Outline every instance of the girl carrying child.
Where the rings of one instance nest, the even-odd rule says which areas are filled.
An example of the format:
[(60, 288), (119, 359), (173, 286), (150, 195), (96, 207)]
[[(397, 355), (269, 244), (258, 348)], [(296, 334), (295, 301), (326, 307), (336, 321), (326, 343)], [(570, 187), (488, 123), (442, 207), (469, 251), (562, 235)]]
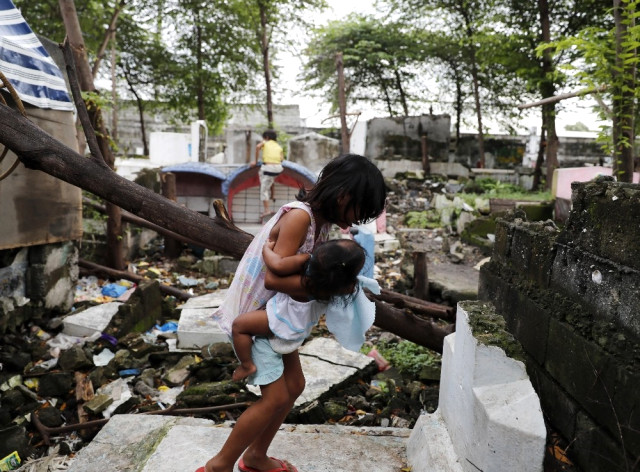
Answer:
[[(268, 301), (280, 291), (296, 300), (308, 301), (310, 293), (303, 282), (304, 277), (301, 273), (279, 276), (267, 268), (262, 255), (262, 248), (269, 239), (274, 241), (272, 251), (283, 258), (299, 254), (310, 254), (317, 243), (326, 241), (331, 224), (335, 224), (342, 229), (374, 219), (382, 213), (386, 198), (386, 190), (383, 177), (378, 168), (366, 157), (350, 154), (331, 160), (323, 169), (316, 184), (309, 191), (301, 190), (297, 201), (283, 206), (265, 225), (251, 243), (240, 262), (226, 298), (214, 316), (221, 328), (231, 336), (233, 320), (241, 314), (265, 309)], [(305, 382), (297, 349), (284, 355), (275, 352), (267, 336), (256, 336), (251, 346), (251, 356), (256, 370), (248, 379), (249, 383), (260, 386), (262, 396), (240, 416), (221, 450), (197, 472), (231, 472), (236, 461), (241, 472), (296, 472), (295, 467), (285, 461), (269, 457), (267, 451), (275, 435), (298, 397), (304, 389)]]
[[(340, 311), (348, 311), (353, 298), (361, 294), (358, 285), (359, 279), (358, 275), (365, 262), (365, 250), (355, 241), (348, 239), (340, 239), (320, 243), (311, 255), (299, 254), (283, 258), (272, 250), (275, 242), (269, 240), (262, 249), (263, 259), (267, 269), (279, 276), (302, 274), (301, 282), (311, 296), (311, 300), (298, 300), (280, 291), (268, 301), (265, 309), (242, 314), (232, 322), (232, 343), (241, 365), (233, 372), (233, 380), (238, 381), (251, 375), (257, 370), (251, 356), (252, 337), (258, 335), (267, 336), (274, 351), (281, 354), (286, 354), (298, 348), (309, 335), (323, 314), (327, 314), (327, 326), (341, 338), (354, 332), (353, 341), (345, 346), (354, 345), (359, 349), (364, 339), (364, 334), (374, 321), (375, 309), (372, 302), (368, 302), (367, 313), (359, 314), (354, 327), (353, 316), (341, 316)], [(370, 284), (377, 283), (369, 278)]]

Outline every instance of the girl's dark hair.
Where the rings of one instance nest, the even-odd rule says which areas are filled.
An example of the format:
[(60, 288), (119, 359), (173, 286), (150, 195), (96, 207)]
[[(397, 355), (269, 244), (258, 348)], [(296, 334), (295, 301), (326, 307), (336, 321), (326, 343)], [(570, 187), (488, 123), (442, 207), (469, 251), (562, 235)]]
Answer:
[(386, 188), (383, 176), (378, 168), (366, 157), (354, 154), (346, 154), (332, 160), (323, 168), (315, 185), (309, 190), (301, 189), (297, 197), (298, 200), (309, 204), (312, 210), (320, 214), (328, 221), (334, 223), (342, 220), (344, 215), (339, 214), (340, 208), (337, 200), (341, 197), (350, 197), (344, 212), (354, 209), (355, 223), (361, 224), (373, 219), (380, 215), (384, 209), (386, 198)]
[(305, 287), (314, 298), (323, 300), (350, 296), (344, 290), (352, 287), (357, 288), (357, 277), (365, 262), (365, 251), (358, 243), (350, 239), (337, 239), (327, 241), (316, 246), (311, 257), (306, 263), (302, 280)]

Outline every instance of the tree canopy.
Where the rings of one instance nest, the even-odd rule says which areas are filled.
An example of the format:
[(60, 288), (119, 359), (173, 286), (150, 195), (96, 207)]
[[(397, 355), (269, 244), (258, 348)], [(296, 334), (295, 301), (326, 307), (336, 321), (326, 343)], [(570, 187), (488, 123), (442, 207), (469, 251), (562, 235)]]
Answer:
[[(90, 61), (94, 64), (104, 52), (106, 41), (116, 39), (117, 61), (115, 69), (119, 98), (137, 101), (142, 116), (151, 104), (167, 108), (176, 121), (205, 120), (213, 133), (221, 129), (232, 103), (266, 103), (268, 124), (272, 124), (272, 96), (278, 76), (274, 58), (293, 47), (303, 45), (306, 61), (299, 77), (305, 90), (319, 92), (335, 111), (338, 107), (337, 53), (342, 53), (346, 96), (350, 107), (365, 105), (391, 116), (432, 112), (455, 115), (456, 137), (462, 123), (475, 124), (481, 144), (489, 117), (504, 128), (515, 130), (519, 119), (517, 106), (584, 86), (609, 88), (597, 96), (603, 116), (611, 117), (613, 133), (607, 134), (612, 149), (633, 148), (632, 141), (623, 130), (638, 123), (627, 119), (636, 115), (638, 94), (635, 80), (637, 45), (637, 0), (536, 0), (377, 0), (375, 13), (355, 14), (316, 25), (315, 14), (327, 7), (324, 0), (140, 0), (75, 1)], [(35, 32), (60, 42), (65, 38), (58, 0), (14, 0)], [(563, 106), (550, 103), (540, 108), (541, 124), (549, 142), (548, 157), (552, 167), (556, 109)], [(111, 70), (103, 63), (98, 76), (110, 78)]]

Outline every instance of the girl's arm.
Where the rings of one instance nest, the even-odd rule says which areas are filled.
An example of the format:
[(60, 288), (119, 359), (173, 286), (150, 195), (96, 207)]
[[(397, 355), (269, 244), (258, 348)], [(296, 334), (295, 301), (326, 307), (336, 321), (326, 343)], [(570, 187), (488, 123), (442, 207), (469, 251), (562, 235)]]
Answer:
[(262, 253), (265, 264), (268, 269), (276, 275), (281, 277), (284, 276), (296, 274), (300, 274), (305, 263), (310, 258), (310, 254), (297, 254), (290, 256), (284, 257), (273, 251), (276, 241), (268, 240), (263, 247)]
[[(278, 256), (286, 257), (295, 255), (305, 239), (311, 222), (310, 217), (304, 210), (297, 209), (293, 209), (283, 215), (271, 231), (270, 238), (276, 240), (273, 250)], [(301, 275), (279, 276), (267, 268), (265, 279), (265, 288), (287, 294), (293, 297), (306, 298), (309, 294), (303, 287), (301, 281)]]

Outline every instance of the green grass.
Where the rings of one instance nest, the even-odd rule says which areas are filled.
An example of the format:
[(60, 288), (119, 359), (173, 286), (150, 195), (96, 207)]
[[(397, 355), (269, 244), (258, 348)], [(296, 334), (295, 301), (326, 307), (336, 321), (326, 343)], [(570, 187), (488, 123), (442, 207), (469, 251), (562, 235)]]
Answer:
[[(392, 343), (380, 342), (375, 347), (382, 356), (404, 375), (412, 376), (416, 377), (424, 366), (439, 367), (441, 362), (441, 355), (425, 347), (423, 347), (409, 341), (404, 340), (397, 343)], [(372, 349), (369, 347), (364, 347), (362, 352), (367, 353)]]

